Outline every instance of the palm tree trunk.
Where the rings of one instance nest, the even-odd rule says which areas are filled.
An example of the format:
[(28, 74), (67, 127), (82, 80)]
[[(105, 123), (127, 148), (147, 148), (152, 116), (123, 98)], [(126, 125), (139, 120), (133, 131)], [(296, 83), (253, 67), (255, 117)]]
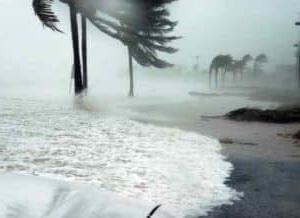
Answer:
[(81, 93), (83, 89), (81, 70), (79, 46), (78, 27), (76, 11), (76, 9), (73, 4), (69, 4), (70, 10), (71, 31), (72, 33), (73, 52), (74, 58), (74, 83), (75, 95), (77, 95)]
[(129, 97), (134, 97), (134, 84), (133, 73), (133, 69), (132, 58), (131, 51), (130, 47), (128, 47), (128, 51), (129, 63), (129, 74), (130, 82)]
[(254, 64), (254, 79), (258, 78), (257, 77), (257, 73), (258, 69), (257, 70), (258, 67), (256, 61)]
[(222, 82), (222, 87), (224, 88), (225, 87), (225, 83), (227, 70), (225, 69), (223, 73)]
[(220, 71), (216, 70), (215, 73), (215, 87), (218, 88), (218, 72)]
[(243, 81), (244, 70), (243, 72), (243, 69), (240, 73), (240, 81)]
[(300, 52), (299, 50), (298, 61), (298, 86), (300, 89)]
[(88, 88), (88, 80), (87, 63), (87, 20), (85, 15), (81, 15), (82, 33), (82, 42), (81, 46), (82, 52), (82, 61), (83, 83), (83, 88), (86, 92)]
[(235, 70), (233, 73), (233, 82), (236, 83), (236, 76), (237, 72)]
[(213, 72), (211, 70), (209, 73), (209, 88), (211, 89), (212, 75)]

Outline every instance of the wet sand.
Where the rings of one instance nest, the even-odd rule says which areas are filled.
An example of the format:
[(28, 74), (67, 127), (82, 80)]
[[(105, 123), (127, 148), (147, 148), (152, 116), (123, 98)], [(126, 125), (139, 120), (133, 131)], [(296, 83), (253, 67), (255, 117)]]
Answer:
[(244, 193), (242, 200), (237, 202), (231, 206), (223, 206), (212, 211), (206, 218), (227, 217), (235, 218), (249, 217), (276, 218), (283, 217), (292, 218), (300, 217), (300, 188), (299, 184), (300, 178), (300, 142), (297, 142), (290, 138), (285, 138), (286, 133), (293, 133), (299, 128), (299, 124), (286, 125), (254, 123), (241, 123), (224, 120), (212, 120), (201, 124), (196, 129), (201, 133), (208, 134), (221, 139), (227, 137), (232, 139), (234, 144), (223, 144), (223, 152), (234, 165), (234, 170), (227, 184), (235, 189)]
[[(239, 106), (239, 103), (225, 106), (219, 105), (223, 110), (216, 109), (196, 112), (195, 104), (190, 104), (186, 103), (169, 105), (166, 103), (152, 107), (136, 107), (135, 110), (141, 113), (146, 113), (150, 118), (136, 117), (137, 120), (148, 123), (165, 126), (174, 127), (198, 133), (220, 139), (225, 142), (228, 141), (234, 143), (223, 144), (223, 153), (227, 156), (229, 161), (234, 164), (234, 170), (230, 178), (228, 179), (227, 184), (235, 189), (244, 193), (242, 200), (236, 202), (232, 205), (227, 205), (216, 208), (204, 217), (211, 218), (222, 218), (226, 217), (235, 218), (295, 218), (300, 217), (300, 141), (296, 141), (289, 136), (300, 129), (300, 123), (290, 124), (275, 124), (252, 122), (239, 122), (227, 120), (223, 118), (209, 119), (203, 117), (203, 115), (222, 115), (221, 111), (228, 112), (229, 108)], [(212, 96), (198, 96), (199, 109), (202, 103)], [(224, 102), (230, 97), (224, 95), (215, 100), (220, 102)], [(279, 105), (281, 102), (272, 97), (272, 101)], [(264, 106), (257, 103), (259, 108)], [(166, 118), (164, 120), (158, 119), (162, 117)], [(252, 94), (249, 98), (255, 98)], [(260, 97), (259, 101), (264, 101)], [(152, 117), (156, 117), (156, 119), (150, 119)], [(250, 104), (256, 104), (254, 101)], [(241, 99), (236, 99), (237, 102)]]

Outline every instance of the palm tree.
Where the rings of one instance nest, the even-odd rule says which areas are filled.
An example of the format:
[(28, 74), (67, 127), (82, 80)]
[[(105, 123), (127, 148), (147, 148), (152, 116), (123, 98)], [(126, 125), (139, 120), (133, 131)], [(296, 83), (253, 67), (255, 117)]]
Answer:
[(243, 79), (245, 70), (249, 62), (250, 62), (254, 59), (253, 58), (250, 54), (246, 54), (245, 57), (244, 55), (241, 61), (240, 71), (241, 79), (242, 81)]
[[(166, 43), (179, 38), (175, 36), (166, 36), (165, 34), (177, 24), (167, 19), (168, 14), (165, 8), (165, 4), (173, 2), (175, 0), (143, 0), (139, 1), (133, 0), (115, 0), (112, 5), (112, 1), (100, 0), (59, 0), (69, 5), (74, 59), (74, 79), (75, 95), (80, 94), (87, 86), (87, 75), (86, 30), (86, 20), (88, 20), (97, 28), (104, 33), (130, 47), (131, 56), (140, 64), (144, 66), (166, 67), (172, 65), (165, 61), (157, 58), (157, 51), (168, 52), (175, 52), (175, 49), (166, 46)], [(35, 12), (44, 25), (55, 31), (61, 32), (56, 25), (59, 20), (51, 9), (54, 0), (33, 0), (33, 7)], [(77, 13), (81, 14), (82, 20), (82, 60), (80, 59)], [(81, 68), (81, 60), (83, 64), (83, 68)], [(137, 11), (141, 13), (133, 13)], [(125, 26), (121, 25), (124, 22)], [(154, 18), (159, 17), (159, 19)]]
[(217, 55), (212, 61), (210, 66), (209, 75), (209, 86), (211, 89), (212, 75), (214, 71), (215, 75), (215, 86), (217, 89), (218, 85), (218, 75), (221, 69), (222, 71), (223, 69), (222, 76), (222, 80), (224, 84), (226, 74), (230, 68), (231, 65), (233, 60), (231, 55)]
[(229, 71), (231, 64), (232, 66), (233, 60), (233, 59), (231, 55), (224, 55), (222, 59), (222, 63), (221, 63), (223, 67), (223, 73), (222, 84), (224, 87), (227, 72)]
[(254, 61), (254, 76), (257, 77), (258, 72), (262, 70), (261, 69), (262, 65), (268, 62), (268, 59), (266, 55), (265, 54), (261, 54), (257, 56)]
[[(86, 81), (87, 80), (83, 81), (82, 75), (81, 62), (80, 58), (78, 28), (77, 13), (77, 9), (75, 3), (71, 1), (65, 0), (60, 0), (69, 5), (70, 13), (71, 30), (72, 34), (73, 52), (73, 59), (74, 67), (73, 65), (74, 73), (74, 79), (75, 95), (80, 94), (84, 89)], [(57, 28), (56, 23), (59, 21), (55, 14), (52, 12), (51, 7), (54, 0), (33, 0), (33, 7), (36, 14), (40, 19), (45, 26), (55, 31), (61, 32), (61, 30)], [(86, 67), (86, 18), (83, 14), (82, 17), (82, 49), (83, 59), (84, 71), (85, 73), (84, 78), (87, 79), (86, 76), (87, 74)], [(87, 84), (86, 87), (87, 89)]]
[(193, 66), (193, 70), (195, 71), (199, 71), (199, 63), (200, 57), (198, 56), (194, 57), (196, 58), (196, 62)]
[(248, 54), (244, 56), (243, 57), (241, 60), (237, 60), (233, 61), (231, 68), (231, 72), (233, 73), (233, 80), (235, 83), (237, 75), (240, 74), (240, 78), (242, 81), (243, 77), (243, 76), (245, 69), (249, 62), (253, 60), (252, 56), (249, 54)]
[(240, 60), (233, 60), (232, 64), (230, 66), (230, 71), (232, 72), (232, 76), (233, 82), (237, 82), (236, 81), (237, 74), (242, 70), (240, 70), (242, 66), (242, 61)]
[[(178, 50), (173, 48), (165, 46), (167, 43), (177, 38), (172, 37), (164, 37), (165, 34), (172, 32), (177, 23), (169, 20), (169, 13), (167, 8), (163, 6), (167, 3), (173, 2), (175, 0), (146, 0), (142, 1), (130, 0), (128, 1), (135, 1), (135, 7), (139, 9), (139, 15), (133, 19), (127, 20), (126, 18), (121, 25), (126, 27), (133, 26), (136, 32), (144, 32), (144, 36), (155, 36), (160, 45), (152, 47), (151, 49), (156, 49), (163, 52), (168, 53), (173, 53)], [(133, 65), (134, 45), (128, 45), (129, 71), (129, 79), (130, 83), (129, 88), (129, 97), (134, 97), (134, 88), (133, 69)], [(147, 63), (142, 60), (138, 57), (134, 57), (141, 66), (153, 66), (159, 68), (164, 68), (172, 66), (172, 65), (166, 62), (151, 62)], [(133, 35), (132, 32), (129, 32), (128, 37), (134, 37), (134, 33)]]
[(223, 55), (217, 55), (211, 62), (209, 72), (209, 88), (213, 87), (212, 86), (212, 81), (213, 73), (215, 73), (215, 78), (216, 76), (215, 80), (216, 84), (215, 82), (216, 87), (218, 86), (217, 82), (218, 78), (218, 73), (220, 69), (221, 68), (220, 63), (222, 56)]
[(81, 17), (82, 31), (82, 35), (81, 39), (82, 41), (81, 45), (82, 55), (82, 62), (83, 84), (83, 88), (87, 93), (88, 87), (88, 76), (87, 59), (87, 21), (86, 16), (82, 14)]
[[(128, 56), (129, 70), (129, 88), (128, 97), (134, 97), (134, 84), (133, 67), (133, 61), (132, 52), (130, 47), (128, 44), (127, 49)], [(126, 24), (122, 24), (122, 26), (126, 27)]]
[(130, 97), (134, 97), (134, 85), (133, 70), (133, 61), (131, 49), (128, 45), (128, 50), (129, 66), (129, 79), (130, 83), (129, 88), (129, 92), (128, 96)]

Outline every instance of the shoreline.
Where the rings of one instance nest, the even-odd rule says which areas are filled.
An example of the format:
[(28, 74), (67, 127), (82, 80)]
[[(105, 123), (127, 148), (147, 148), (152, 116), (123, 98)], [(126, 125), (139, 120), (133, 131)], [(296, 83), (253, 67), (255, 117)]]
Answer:
[(221, 119), (206, 121), (199, 126), (179, 125), (163, 125), (157, 122), (152, 123), (156, 125), (174, 127), (212, 137), (220, 139), (233, 137), (233, 141), (238, 141), (243, 143), (222, 144), (222, 152), (226, 157), (227, 160), (233, 164), (234, 168), (232, 173), (226, 184), (239, 192), (243, 192), (244, 196), (240, 201), (234, 201), (233, 205), (225, 205), (215, 208), (205, 216), (200, 216), (204, 218), (222, 218), (226, 217), (235, 218), (241, 218), (245, 217), (254, 218), (260, 217), (267, 218), (276, 218), (284, 217), (295, 218), (300, 217), (300, 188), (298, 183), (300, 180), (300, 144), (294, 144), (294, 139), (281, 137), (277, 134), (296, 131), (300, 124), (272, 124), (250, 123), (251, 134), (245, 135), (246, 130), (240, 132), (238, 131), (246, 122), (237, 122)]
[[(229, 143), (222, 143), (222, 153), (226, 156), (227, 160), (234, 165), (234, 169), (226, 184), (239, 192), (244, 192), (244, 197), (238, 201), (234, 201), (233, 205), (225, 205), (215, 208), (205, 216), (200, 216), (204, 218), (222, 218), (226, 217), (233, 218), (255, 218), (259, 217), (268, 218), (277, 218), (284, 217), (295, 218), (300, 217), (300, 187), (298, 183), (300, 180), (300, 142), (287, 136), (296, 132), (299, 130), (299, 123), (287, 124), (280, 124), (253, 122), (233, 121), (221, 118), (213, 119), (203, 119), (202, 114), (193, 115), (194, 119), (186, 119), (180, 116), (178, 111), (173, 113), (178, 117), (168, 120), (152, 120), (140, 118), (134, 119), (140, 122), (167, 127), (174, 127), (186, 131), (190, 131), (221, 140), (230, 139)], [(169, 113), (167, 105), (163, 105), (159, 110), (160, 115)], [(145, 109), (138, 109), (140, 113)]]
[[(287, 124), (289, 125), (275, 124), (236, 122), (227, 120), (213, 120), (201, 125), (199, 133), (209, 134), (220, 139), (223, 137), (233, 138), (233, 144), (222, 144), (223, 149), (223, 153), (234, 166), (234, 170), (226, 184), (238, 191), (243, 192), (244, 196), (240, 201), (236, 201), (233, 205), (224, 205), (211, 211), (208, 216), (202, 216), (208, 218), (218, 218), (229, 217), (233, 218), (252, 217), (276, 218), (283, 217), (300, 217), (300, 189), (298, 183), (300, 180), (300, 148), (298, 144), (294, 144), (294, 140), (290, 138), (285, 138), (279, 135), (288, 133), (295, 132), (300, 124)], [(236, 141), (250, 143), (250, 145), (234, 143)]]

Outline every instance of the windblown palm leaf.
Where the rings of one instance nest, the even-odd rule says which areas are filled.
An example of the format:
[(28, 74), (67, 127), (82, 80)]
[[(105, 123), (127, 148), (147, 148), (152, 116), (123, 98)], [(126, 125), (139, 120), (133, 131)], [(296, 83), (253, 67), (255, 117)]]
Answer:
[[(172, 65), (162, 60), (157, 57), (157, 51), (172, 53), (177, 51), (176, 49), (166, 46), (167, 43), (179, 38), (174, 36), (167, 36), (166, 34), (172, 31), (176, 25), (176, 22), (173, 22), (168, 19), (169, 14), (165, 6), (168, 3), (175, 1), (176, 0), (90, 0), (61, 0), (62, 2), (72, 4), (76, 6), (77, 11), (85, 15), (89, 21), (101, 31), (110, 36), (120, 41), (132, 49), (132, 55), (138, 63), (144, 66), (154, 66), (160, 68), (168, 67)], [(45, 25), (53, 30), (58, 30), (55, 24), (59, 21), (51, 10), (51, 4), (54, 0), (34, 0), (34, 10), (44, 25)]]
[(266, 55), (265, 54), (261, 54), (259, 55), (255, 58), (255, 62), (259, 63), (260, 64), (267, 63), (268, 61), (268, 59)]
[(216, 56), (213, 60), (211, 64), (211, 69), (222, 68), (224, 69), (229, 67), (232, 64), (233, 60), (231, 56), (232, 55), (220, 55)]
[(33, 0), (33, 6), (35, 14), (36, 14), (44, 25), (51, 29), (55, 31), (61, 32), (57, 27), (56, 25), (59, 21), (57, 17), (52, 10), (51, 6), (54, 1), (55, 0)]
[(243, 56), (242, 61), (246, 64), (254, 59), (253, 58), (250, 54), (246, 54), (248, 55)]

